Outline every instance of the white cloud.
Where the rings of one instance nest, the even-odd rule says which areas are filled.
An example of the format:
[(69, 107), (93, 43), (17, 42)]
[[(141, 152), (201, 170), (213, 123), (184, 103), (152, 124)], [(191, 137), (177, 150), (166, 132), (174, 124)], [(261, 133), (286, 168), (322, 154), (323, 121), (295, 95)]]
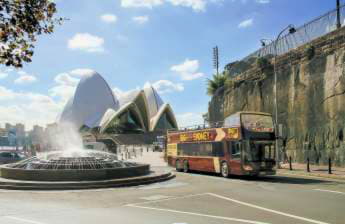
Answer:
[(135, 7), (148, 8), (152, 9), (154, 7), (162, 5), (166, 3), (168, 3), (173, 6), (177, 6), (190, 8), (194, 10), (196, 12), (201, 12), (206, 10), (206, 8), (207, 4), (212, 3), (220, 3), (224, 1), (225, 0), (121, 0), (121, 6), (126, 8)]
[(266, 4), (270, 3), (270, 0), (256, 0), (257, 3), (262, 4)]
[(176, 6), (190, 7), (191, 8), (196, 12), (205, 11), (206, 6), (207, 2), (206, 0), (166, 0), (169, 2), (173, 5)]
[(180, 128), (192, 126), (198, 125), (202, 125), (204, 122), (203, 118), (201, 113), (197, 113), (189, 112), (188, 113), (178, 114), (176, 116), (177, 121)]
[(104, 46), (103, 48), (104, 43), (104, 39), (100, 37), (92, 35), (88, 33), (77, 33), (69, 40), (68, 41), (68, 48), (74, 50), (80, 50), (88, 52), (103, 52), (104, 50)]
[(59, 98), (58, 99), (59, 105), (60, 103), (63, 107), (65, 105), (68, 100), (72, 97), (75, 91), (76, 87), (77, 86), (62, 85), (58, 85), (53, 87), (48, 91), (50, 96), (55, 97)]
[(62, 109), (62, 106), (57, 103), (50, 97), (46, 95), (38, 93), (28, 92), (17, 92), (7, 88), (3, 86), (0, 86), (0, 123), (10, 122), (11, 123), (23, 123), (28, 127), (26, 128), (31, 128), (35, 124), (44, 125), (50, 123), (54, 121), (58, 112)]
[(163, 4), (163, 0), (121, 0), (121, 6), (125, 8), (136, 7), (153, 8), (155, 6), (157, 6)]
[(17, 72), (19, 75), (27, 75), (27, 72), (26, 72), (22, 70), (21, 70)]
[(59, 74), (54, 78), (55, 82), (61, 85), (72, 86), (76, 86), (78, 84), (79, 80), (79, 79), (74, 78), (69, 75), (71, 74), (65, 73), (61, 73)]
[[(166, 80), (159, 80), (157, 81), (152, 83), (150, 82), (146, 82), (143, 87), (144, 88), (149, 86), (153, 86), (157, 91), (159, 94), (163, 94), (175, 92), (180, 92), (184, 90), (184, 87), (182, 83), (173, 83), (172, 81)], [(123, 90), (120, 88), (116, 87), (112, 88), (112, 90), (117, 98), (120, 99), (120, 98), (125, 96), (132, 92), (132, 91), (137, 90), (137, 91), (142, 89), (142, 88), (138, 86), (137, 88), (131, 89), (127, 91)]]
[(118, 19), (116, 15), (112, 14), (102, 14), (104, 15), (100, 15), (102, 16), (100, 17), (103, 22), (110, 23), (116, 23)]
[(139, 24), (143, 24), (149, 21), (149, 17), (147, 16), (135, 16), (137, 17), (134, 17), (131, 19), (135, 22)]
[(4, 72), (0, 72), (0, 79), (3, 79), (7, 77), (8, 75), (8, 74)]
[(180, 92), (184, 90), (184, 87), (182, 83), (173, 83), (172, 81), (166, 80), (160, 80), (153, 83), (147, 82), (145, 83), (144, 87), (151, 85), (156, 89), (159, 94), (162, 94), (174, 92)]
[(13, 82), (16, 84), (28, 84), (33, 83), (37, 81), (37, 78), (35, 76), (26, 74), (24, 75), (22, 75)]
[(135, 90), (139, 90), (141, 88), (137, 87), (137, 88), (126, 91), (121, 89), (117, 87), (114, 87), (112, 90), (115, 95), (117, 99), (121, 99), (120, 98), (125, 96), (129, 94), (130, 93)]
[(171, 70), (175, 72), (180, 76), (182, 80), (192, 80), (197, 79), (204, 76), (204, 74), (200, 72), (198, 72), (199, 68), (199, 61), (197, 60), (192, 60), (186, 59), (183, 63), (176, 65), (172, 66), (171, 69)]
[[(10, 122), (11, 123), (24, 123), (27, 127), (31, 128), (34, 124), (43, 125), (50, 123), (55, 122), (57, 116), (63, 109), (68, 99), (73, 96), (80, 77), (91, 73), (93, 70), (86, 68), (78, 68), (67, 72), (58, 74), (54, 79), (56, 85), (49, 89), (47, 94), (44, 94), (32, 92), (20, 92), (9, 89), (3, 86), (0, 86), (0, 123)], [(26, 72), (21, 70), (17, 73), (21, 74), (20, 78), (30, 76)]]
[(125, 95), (126, 95), (127, 92), (124, 91), (117, 87), (114, 87), (112, 90), (114, 94), (117, 98), (119, 98)]
[(95, 73), (95, 71), (91, 69), (85, 68), (80, 68), (72, 70), (69, 73), (72, 75), (80, 77), (87, 76), (91, 75), (91, 74)]
[(11, 90), (10, 90), (3, 86), (0, 86), (0, 101), (3, 100), (9, 100), (14, 98), (15, 96), (14, 92)]
[(251, 18), (252, 19), (248, 19), (241, 22), (238, 26), (238, 28), (245, 28), (249, 27), (253, 25), (253, 19)]
[(70, 97), (72, 97), (78, 84), (80, 80), (79, 78), (90, 75), (95, 72), (94, 70), (87, 68), (79, 68), (63, 73), (61, 73), (55, 76), (54, 80), (57, 84), (57, 85), (48, 90), (50, 96), (59, 98), (58, 99), (60, 104), (64, 105)]
[(68, 99), (72, 97), (79, 82), (81, 77), (87, 76), (95, 72), (94, 71), (94, 70), (87, 68), (79, 68), (63, 73), (61, 73), (55, 76), (54, 81), (55, 81), (57, 85), (51, 88), (50, 88), (48, 92), (51, 97), (55, 97), (59, 105), (63, 105), (63, 107), (68, 100)]

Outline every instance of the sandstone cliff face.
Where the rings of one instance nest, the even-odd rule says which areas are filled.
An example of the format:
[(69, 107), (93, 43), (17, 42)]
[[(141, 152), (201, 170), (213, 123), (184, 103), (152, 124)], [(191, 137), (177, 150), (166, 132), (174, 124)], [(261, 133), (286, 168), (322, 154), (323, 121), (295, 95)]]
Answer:
[[(345, 166), (345, 139), (344, 135), (345, 125), (345, 29), (343, 28), (279, 57), (276, 62), (278, 77), (277, 91), (278, 99), (278, 115), (279, 123), (283, 124), (285, 140), (281, 143), (288, 156), (292, 156), (293, 160), (304, 163), (308, 157), (315, 163), (326, 164), (330, 156), (337, 166)], [(234, 88), (230, 88), (220, 91), (214, 96), (209, 104), (209, 114), (211, 122), (220, 121), (230, 114), (243, 110), (268, 112), (274, 114), (274, 98), (273, 89), (274, 77), (272, 68), (261, 69), (255, 65), (247, 71), (236, 77), (236, 84)], [(310, 50), (313, 45), (312, 55)]]

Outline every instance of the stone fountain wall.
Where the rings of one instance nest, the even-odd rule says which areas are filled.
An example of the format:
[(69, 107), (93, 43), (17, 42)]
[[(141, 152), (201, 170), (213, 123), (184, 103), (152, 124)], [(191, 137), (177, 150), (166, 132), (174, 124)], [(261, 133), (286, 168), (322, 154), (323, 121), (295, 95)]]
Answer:
[[(276, 62), (278, 73), (278, 114), (279, 123), (283, 124), (284, 130), (284, 140), (282, 146), (287, 156), (292, 156), (293, 160), (304, 163), (309, 156), (312, 163), (326, 164), (330, 156), (337, 166), (345, 166), (345, 73), (345, 27), (329, 34), (315, 40), (288, 53), (278, 57)], [(271, 65), (263, 67), (255, 63), (240, 74), (234, 77), (234, 86), (223, 89), (214, 96), (209, 103), (209, 117), (211, 122), (221, 121), (227, 116), (241, 110), (268, 112), (274, 114), (273, 105), (274, 100), (273, 89), (274, 79), (273, 70), (274, 59), (270, 59)]]

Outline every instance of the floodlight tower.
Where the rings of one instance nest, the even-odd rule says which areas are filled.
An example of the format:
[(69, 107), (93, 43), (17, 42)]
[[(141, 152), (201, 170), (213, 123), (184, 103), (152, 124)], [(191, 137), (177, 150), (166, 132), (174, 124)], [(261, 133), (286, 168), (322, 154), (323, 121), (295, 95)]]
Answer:
[(219, 53), (218, 48), (217, 46), (213, 48), (213, 62), (214, 68), (216, 71), (217, 76), (219, 73)]

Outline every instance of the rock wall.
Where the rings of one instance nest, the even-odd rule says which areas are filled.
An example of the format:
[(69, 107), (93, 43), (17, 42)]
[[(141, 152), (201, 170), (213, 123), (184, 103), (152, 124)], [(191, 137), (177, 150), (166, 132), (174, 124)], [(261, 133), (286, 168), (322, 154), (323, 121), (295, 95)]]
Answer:
[[(284, 139), (281, 144), (286, 156), (292, 156), (293, 160), (304, 163), (309, 156), (311, 163), (326, 164), (330, 156), (336, 166), (345, 166), (345, 140), (344, 136), (345, 122), (345, 27), (311, 42), (277, 58), (277, 60), (271, 59), (271, 64), (276, 63), (278, 78), (277, 88), (278, 104), (278, 119), (284, 128)], [(274, 96), (273, 91), (274, 77), (273, 66), (263, 68), (254, 63), (252, 67), (234, 78), (235, 82), (234, 86), (225, 88), (220, 91), (212, 98), (209, 104), (209, 116), (210, 122), (222, 121), (227, 116), (241, 110), (268, 112), (274, 114)]]

